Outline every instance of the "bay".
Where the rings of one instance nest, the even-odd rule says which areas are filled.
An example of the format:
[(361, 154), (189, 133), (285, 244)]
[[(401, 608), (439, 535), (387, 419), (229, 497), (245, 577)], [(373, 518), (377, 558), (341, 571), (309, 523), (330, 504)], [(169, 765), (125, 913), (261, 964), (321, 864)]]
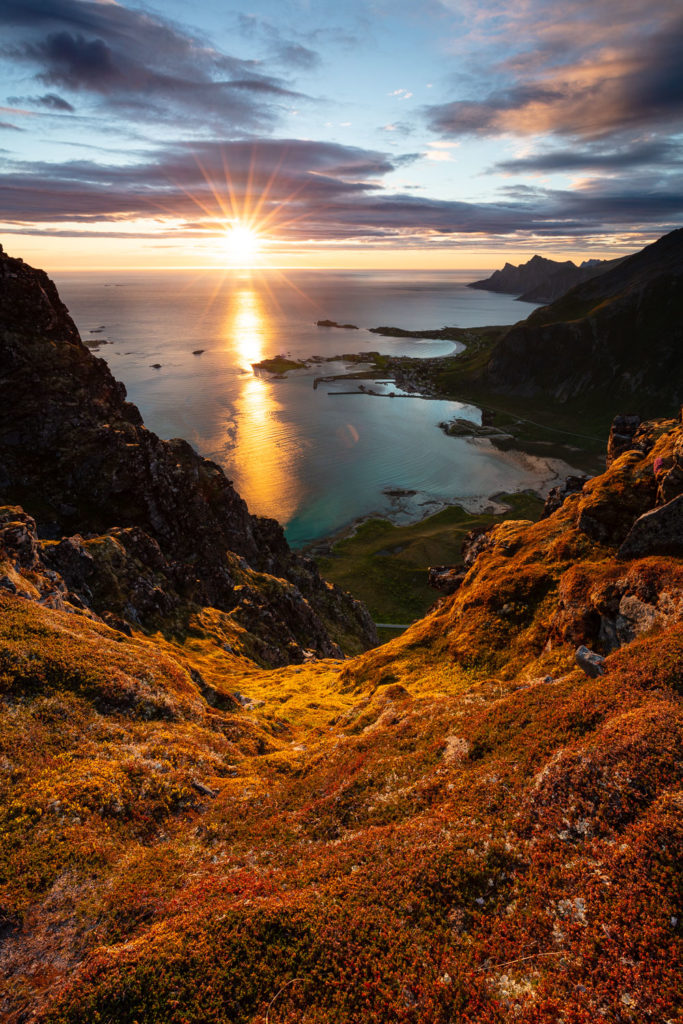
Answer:
[[(371, 397), (338, 383), (313, 388), (315, 377), (350, 370), (343, 360), (293, 372), (281, 380), (253, 371), (252, 364), (279, 353), (304, 358), (370, 351), (428, 357), (454, 352), (453, 343), (379, 337), (367, 329), (381, 324), (412, 329), (514, 323), (535, 308), (504, 295), (468, 289), (465, 283), (483, 272), (201, 271), (60, 272), (53, 275), (85, 342), (104, 342), (95, 352), (106, 359), (115, 376), (126, 384), (130, 400), (139, 406), (147, 426), (163, 437), (184, 437), (203, 455), (220, 463), (254, 513), (279, 519), (294, 547), (334, 534), (364, 515), (387, 515), (397, 521), (419, 518), (452, 501), (474, 508), (483, 507), (492, 493), (550, 484), (562, 467), (500, 452), (489, 443), (446, 437), (437, 424), (458, 415), (480, 422), (480, 411), (469, 405), (410, 397)], [(319, 318), (357, 324), (358, 331), (316, 327)], [(398, 391), (390, 384), (375, 390)]]

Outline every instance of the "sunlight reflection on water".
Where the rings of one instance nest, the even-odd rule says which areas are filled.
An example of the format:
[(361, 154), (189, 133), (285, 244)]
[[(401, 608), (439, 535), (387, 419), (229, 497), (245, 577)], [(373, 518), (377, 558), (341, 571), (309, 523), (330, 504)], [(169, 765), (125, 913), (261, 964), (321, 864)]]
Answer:
[(241, 493), (246, 497), (251, 508), (258, 508), (266, 514), (286, 522), (291, 519), (299, 503), (302, 489), (299, 477), (297, 455), (300, 450), (296, 429), (290, 428), (284, 440), (280, 422), (283, 406), (276, 400), (273, 383), (252, 372), (252, 365), (264, 359), (270, 334), (268, 311), (260, 293), (247, 283), (229, 295), (228, 313), (225, 325), (226, 354), (231, 364), (237, 355), (242, 369), (249, 372), (239, 378), (239, 392), (235, 400), (235, 415), (236, 431), (225, 438), (225, 453), (229, 452), (229, 462), (238, 469)]

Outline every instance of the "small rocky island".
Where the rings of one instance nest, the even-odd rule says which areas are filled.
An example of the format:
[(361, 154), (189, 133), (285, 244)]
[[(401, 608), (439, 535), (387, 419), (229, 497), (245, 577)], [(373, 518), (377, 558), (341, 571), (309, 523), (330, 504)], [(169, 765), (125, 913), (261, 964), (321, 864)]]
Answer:
[(277, 355), (273, 357), (264, 359), (257, 363), (252, 364), (253, 371), (262, 371), (280, 377), (285, 376), (288, 371), (309, 368), (306, 362), (289, 358), (283, 355)]
[(316, 326), (326, 328), (336, 328), (350, 330), (359, 330), (358, 326), (350, 323), (341, 323), (328, 319), (324, 319), (316, 321)]

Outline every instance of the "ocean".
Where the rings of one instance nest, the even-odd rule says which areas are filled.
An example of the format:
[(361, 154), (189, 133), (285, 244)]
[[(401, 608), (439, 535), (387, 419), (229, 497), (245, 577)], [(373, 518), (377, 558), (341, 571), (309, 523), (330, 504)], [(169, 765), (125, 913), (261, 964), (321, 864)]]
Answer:
[[(372, 397), (338, 382), (314, 386), (315, 377), (345, 372), (344, 358), (277, 379), (253, 371), (252, 364), (277, 354), (328, 357), (366, 351), (429, 357), (454, 351), (452, 343), (379, 337), (367, 328), (384, 325), (415, 329), (515, 323), (536, 308), (506, 296), (465, 287), (483, 272), (191, 271), (64, 272), (52, 274), (85, 342), (103, 341), (96, 354), (103, 357), (141, 411), (147, 426), (164, 438), (184, 437), (202, 454), (220, 464), (254, 513), (279, 519), (295, 548), (337, 533), (362, 516), (379, 515), (402, 521), (418, 518), (454, 501), (472, 509), (484, 507), (492, 494), (551, 483), (560, 467), (500, 452), (488, 442), (447, 437), (437, 425), (458, 415), (481, 422), (480, 410), (460, 403), (408, 397)], [(357, 324), (358, 330), (316, 327), (319, 318)], [(386, 383), (375, 388), (386, 393), (398, 390)]]

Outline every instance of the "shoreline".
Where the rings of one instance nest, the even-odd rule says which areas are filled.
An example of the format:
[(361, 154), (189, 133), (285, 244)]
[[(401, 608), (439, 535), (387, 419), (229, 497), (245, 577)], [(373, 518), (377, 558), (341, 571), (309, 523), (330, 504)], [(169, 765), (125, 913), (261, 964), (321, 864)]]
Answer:
[[(317, 554), (330, 553), (338, 543), (354, 536), (363, 525), (372, 521), (379, 521), (395, 527), (416, 526), (423, 523), (447, 509), (456, 508), (474, 519), (482, 515), (503, 516), (513, 508), (505, 499), (517, 496), (532, 496), (544, 502), (550, 489), (560, 483), (568, 476), (579, 472), (576, 468), (561, 460), (550, 457), (531, 455), (522, 451), (498, 452), (505, 462), (518, 461), (527, 472), (536, 472), (538, 478), (529, 486), (506, 492), (495, 492), (489, 495), (459, 496), (442, 500), (428, 497), (425, 491), (404, 492), (392, 498), (387, 494), (394, 507), (387, 510), (374, 510), (356, 518), (337, 531), (306, 543), (295, 549), (317, 558)], [(473, 438), (467, 441), (477, 446), (494, 447), (489, 440)], [(406, 507), (406, 501), (413, 505), (413, 511)]]
[[(472, 434), (462, 433), (454, 436), (517, 469), (518, 486), (504, 494), (499, 493), (435, 498), (423, 491), (398, 488), (395, 494), (383, 493), (388, 500), (382, 508), (374, 508), (332, 533), (303, 543), (295, 548), (316, 557), (331, 553), (337, 544), (354, 536), (364, 524), (375, 520), (395, 527), (420, 525), (449, 508), (458, 509), (474, 519), (482, 515), (503, 516), (511, 510), (511, 505), (498, 499), (508, 496), (531, 496), (543, 502), (551, 488), (563, 482), (567, 476), (583, 474), (585, 467), (574, 464), (573, 454), (579, 455), (578, 462), (584, 461), (582, 448), (555, 440), (526, 441), (507, 430), (487, 436), (477, 433), (478, 424), (472, 422)], [(447, 401), (462, 404), (463, 399), (441, 393), (427, 375), (449, 363), (468, 349), (462, 340), (451, 337), (456, 332), (467, 333), (469, 342), (475, 340), (476, 329), (443, 328), (449, 332), (456, 351), (437, 357), (395, 357), (366, 352), (332, 357), (313, 357), (307, 370), (326, 362), (365, 363), (363, 370), (356, 367), (346, 373), (327, 376), (313, 376), (313, 388), (342, 381), (366, 381), (385, 388), (393, 384), (399, 393), (375, 390), (362, 384), (349, 391), (327, 391), (329, 397), (357, 394), (373, 398), (408, 398)], [(520, 416), (515, 418), (518, 424), (529, 424), (549, 433), (580, 439), (581, 435), (553, 427), (546, 427)], [(486, 401), (472, 399), (468, 403), (477, 409), (483, 420), (491, 413)], [(398, 337), (423, 335), (427, 332), (412, 332), (383, 328), (373, 333), (395, 332)], [(436, 429), (444, 429), (444, 424), (439, 424)]]

